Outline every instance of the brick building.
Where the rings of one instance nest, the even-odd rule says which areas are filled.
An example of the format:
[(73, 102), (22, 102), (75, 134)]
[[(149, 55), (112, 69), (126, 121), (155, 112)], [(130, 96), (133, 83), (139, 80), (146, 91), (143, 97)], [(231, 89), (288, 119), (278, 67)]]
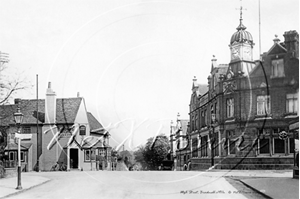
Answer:
[(46, 93), (46, 100), (41, 99), (37, 101), (36, 99), (28, 100), (15, 99), (15, 104), (9, 105), (4, 105), (0, 106), (0, 124), (2, 133), (6, 135), (5, 160), (6, 167), (14, 167), (17, 159), (17, 145), (15, 142), (15, 133), (17, 130), (13, 119), (13, 115), (17, 110), (17, 106), (24, 115), (23, 122), (21, 126), (21, 134), (32, 134), (31, 139), (21, 140), (21, 153), (22, 169), (26, 171), (30, 171), (38, 169), (42, 171), (49, 171), (58, 162), (67, 166), (67, 169), (78, 169), (89, 170), (95, 168), (95, 164), (90, 163), (95, 160), (96, 155), (103, 156), (110, 160), (111, 147), (109, 145), (109, 134), (92, 114), (86, 110), (84, 98), (80, 97), (72, 98), (65, 98), (57, 99), (55, 92), (52, 90), (50, 82)]
[(268, 52), (262, 54), (261, 60), (253, 61), (254, 40), (243, 24), (241, 16), (239, 25), (230, 40), (231, 60), (229, 64), (218, 65), (215, 56), (212, 60), (211, 70), (208, 80), (208, 93), (198, 93), (196, 79), (193, 80), (192, 93), (190, 103), (190, 126), (187, 137), (190, 144), (191, 170), (214, 168), (225, 169), (280, 169), (293, 168), (294, 158), (295, 138), (298, 144), (298, 129), (290, 130), (290, 124), (298, 123), (299, 63), (299, 34), (295, 31), (288, 31), (284, 33), (284, 42), (280, 42), (276, 35), (273, 45)]
[(170, 140), (171, 148), (171, 158), (174, 162), (174, 169), (178, 170), (187, 170), (190, 162), (190, 151), (188, 139), (189, 120), (185, 119), (181, 119), (179, 118), (179, 114), (178, 112), (177, 119), (175, 126), (172, 126), (172, 123), (171, 126)]

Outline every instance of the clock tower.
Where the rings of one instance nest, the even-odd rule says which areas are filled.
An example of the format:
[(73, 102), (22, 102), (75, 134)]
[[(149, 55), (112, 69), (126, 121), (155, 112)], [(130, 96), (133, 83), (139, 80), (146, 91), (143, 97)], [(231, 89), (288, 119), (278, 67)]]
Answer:
[(229, 48), (230, 46), (231, 60), (229, 64), (229, 68), (235, 77), (238, 73), (247, 75), (254, 66), (253, 57), (253, 47), (254, 45), (252, 36), (246, 29), (242, 22), (243, 21), (242, 16), (242, 11), (243, 9), (241, 5), (240, 12), (240, 23), (238, 27), (236, 28), (237, 32), (234, 33), (231, 38)]

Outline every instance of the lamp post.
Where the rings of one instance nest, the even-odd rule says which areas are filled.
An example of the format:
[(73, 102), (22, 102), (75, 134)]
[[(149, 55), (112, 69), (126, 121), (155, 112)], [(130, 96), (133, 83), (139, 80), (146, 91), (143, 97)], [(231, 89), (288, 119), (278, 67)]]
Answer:
[[(21, 148), (20, 150), (21, 146), (21, 138), (19, 135), (18, 146), (18, 171), (17, 169), (18, 173), (18, 183), (16, 189), (20, 190), (21, 188), (22, 190), (21, 181)], [(17, 129), (18, 134), (20, 134), (20, 127), (23, 120), (23, 115), (20, 111), (20, 109), (18, 106), (16, 114), (15, 112), (14, 115), (14, 119), (17, 126), (18, 131)]]

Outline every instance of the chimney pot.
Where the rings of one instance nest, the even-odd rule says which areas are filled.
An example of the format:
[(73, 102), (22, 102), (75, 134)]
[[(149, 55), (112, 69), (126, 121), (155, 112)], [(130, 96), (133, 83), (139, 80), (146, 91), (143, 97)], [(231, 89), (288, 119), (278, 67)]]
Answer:
[(48, 88), (51, 88), (51, 82), (48, 82)]

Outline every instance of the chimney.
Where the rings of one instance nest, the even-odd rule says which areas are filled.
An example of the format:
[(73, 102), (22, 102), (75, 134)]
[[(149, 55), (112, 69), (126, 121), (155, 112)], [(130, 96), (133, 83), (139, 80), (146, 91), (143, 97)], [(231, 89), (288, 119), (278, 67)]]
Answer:
[(48, 124), (55, 124), (56, 120), (56, 95), (54, 91), (52, 90), (51, 86), (51, 82), (49, 82), (48, 85), (48, 87), (46, 91), (45, 109), (45, 123)]
[(20, 105), (19, 104), (21, 101), (21, 99), (19, 98), (15, 98), (14, 100), (14, 104), (16, 105)]
[(79, 98), (80, 97), (80, 93), (78, 91), (77, 93), (77, 98)]
[(284, 36), (285, 40), (284, 42), (286, 46), (287, 51), (291, 51), (297, 54), (297, 58), (298, 57), (299, 51), (299, 33), (298, 35), (297, 31), (293, 30), (291, 31), (286, 31), (283, 36)]

